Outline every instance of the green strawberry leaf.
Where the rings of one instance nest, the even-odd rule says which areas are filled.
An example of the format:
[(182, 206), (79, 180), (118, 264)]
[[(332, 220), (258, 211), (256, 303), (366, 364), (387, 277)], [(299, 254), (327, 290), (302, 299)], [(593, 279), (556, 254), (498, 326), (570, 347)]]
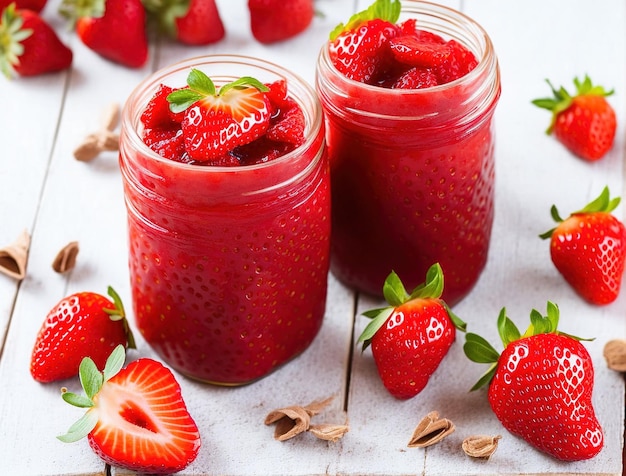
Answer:
[(74, 406), (81, 408), (89, 408), (94, 406), (94, 402), (89, 398), (83, 395), (79, 395), (71, 392), (62, 392), (62, 399), (66, 402)]
[(515, 324), (510, 320), (506, 314), (506, 308), (502, 308), (499, 315), (497, 323), (498, 331), (504, 346), (505, 347), (510, 343), (520, 339), (521, 335), (519, 330)]
[(369, 311), (362, 314), (372, 319), (365, 328), (359, 337), (356, 343), (363, 343), (362, 350), (363, 351), (371, 344), (371, 340), (376, 333), (384, 324), (394, 311), (393, 306)]
[(118, 345), (112, 352), (107, 359), (103, 373), (104, 381), (107, 381), (115, 375), (122, 369), (125, 359), (125, 350), (123, 345)]
[(92, 399), (95, 394), (99, 391), (103, 383), (103, 376), (92, 359), (88, 357), (82, 358), (79, 368), (79, 376), (81, 384), (88, 398)]
[(410, 299), (438, 299), (442, 295), (444, 287), (444, 278), (443, 271), (439, 263), (435, 263), (428, 269), (425, 282), (414, 289), (410, 295)]
[(56, 437), (61, 441), (67, 443), (75, 442), (87, 436), (95, 427), (98, 421), (98, 416), (96, 411), (87, 411), (84, 415), (71, 426), (66, 434), (58, 436)]
[(474, 391), (479, 389), (489, 384), (493, 378), (497, 370), (497, 363), (493, 363), (489, 368), (474, 385), (469, 391)]
[(396, 307), (404, 303), (409, 299), (409, 295), (398, 275), (393, 270), (387, 277), (383, 286), (383, 295), (386, 300), (391, 306)]
[(444, 302), (442, 302), (443, 305), (448, 315), (456, 329), (460, 330), (458, 331), (466, 332), (467, 324), (454, 313), (448, 305)]
[(110, 285), (107, 291), (109, 295), (113, 300), (116, 309), (111, 309), (105, 308), (104, 310), (110, 317), (111, 321), (122, 321), (123, 326), (127, 341), (127, 348), (136, 349), (136, 343), (131, 329), (130, 328), (123, 304), (121, 299), (115, 290)]
[(380, 19), (394, 24), (399, 20), (401, 9), (401, 4), (399, 0), (377, 0), (366, 9), (352, 15), (346, 24), (341, 23), (334, 28), (330, 34), (330, 40), (334, 41), (339, 35), (345, 31), (352, 31), (359, 27), (361, 24), (374, 19)]
[(479, 363), (492, 363), (497, 362), (500, 356), (499, 352), (484, 338), (474, 333), (466, 333), (466, 340), (463, 347), (465, 354), (471, 361)]
[[(610, 213), (617, 208), (621, 201), (621, 197), (610, 198), (610, 192), (608, 186), (605, 186), (600, 195), (593, 200), (581, 209), (570, 214), (568, 218), (577, 215), (601, 212)], [(555, 205), (552, 205), (551, 210), (551, 215), (554, 221), (558, 223), (565, 221), (559, 214)], [(539, 235), (540, 238), (545, 239), (550, 238), (556, 229), (555, 227)]]

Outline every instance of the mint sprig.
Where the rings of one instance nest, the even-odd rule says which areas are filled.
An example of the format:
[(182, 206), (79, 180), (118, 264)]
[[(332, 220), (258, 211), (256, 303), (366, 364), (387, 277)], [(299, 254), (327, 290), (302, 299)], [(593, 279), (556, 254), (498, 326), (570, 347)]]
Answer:
[(334, 28), (330, 34), (330, 40), (334, 41), (339, 35), (345, 31), (350, 31), (356, 29), (363, 23), (371, 20), (378, 19), (384, 20), (394, 24), (398, 21), (401, 10), (401, 4), (399, 0), (377, 0), (366, 9), (352, 15), (346, 24), (341, 23)]

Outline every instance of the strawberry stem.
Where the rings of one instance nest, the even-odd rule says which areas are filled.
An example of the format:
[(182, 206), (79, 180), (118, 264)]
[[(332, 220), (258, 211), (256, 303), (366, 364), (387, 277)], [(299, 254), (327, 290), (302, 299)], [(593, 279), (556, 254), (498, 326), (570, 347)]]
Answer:
[(135, 339), (129, 324), (121, 298), (113, 288), (109, 286), (107, 291), (109, 296), (113, 299), (115, 309), (103, 308), (104, 312), (107, 313), (112, 321), (117, 321), (121, 320), (127, 341), (127, 348), (136, 349), (136, 344)]
[(93, 429), (97, 423), (98, 416), (93, 399), (96, 394), (100, 391), (104, 383), (119, 372), (123, 365), (125, 358), (125, 349), (123, 345), (118, 345), (109, 356), (105, 365), (104, 371), (100, 372), (91, 358), (85, 357), (81, 362), (79, 369), (79, 376), (82, 387), (86, 395), (78, 395), (71, 392), (62, 391), (62, 399), (66, 402), (77, 407), (89, 409), (79, 420), (72, 425), (66, 434), (56, 437), (61, 441), (69, 443), (77, 441), (88, 435)]
[(399, 0), (377, 0), (366, 9), (352, 15), (346, 24), (341, 23), (334, 28), (330, 34), (330, 40), (334, 41), (339, 35), (345, 31), (350, 31), (358, 28), (361, 24), (371, 20), (378, 19), (384, 20), (394, 24), (398, 21), (401, 9), (401, 4)]
[[(389, 306), (382, 308), (374, 309), (364, 312), (362, 315), (373, 320), (365, 327), (357, 342), (363, 344), (362, 350), (365, 350), (370, 344), (373, 337), (392, 314), (395, 308), (415, 299), (439, 299), (443, 293), (444, 283), (444, 278), (443, 271), (439, 263), (435, 263), (428, 269), (425, 282), (419, 285), (409, 294), (398, 275), (393, 271), (388, 275), (383, 286), (383, 294)], [(454, 326), (465, 333), (466, 327), (466, 323), (453, 313), (446, 303), (441, 301), (445, 308)]]
[(217, 91), (214, 83), (205, 73), (193, 67), (187, 77), (187, 87), (175, 90), (167, 96), (167, 100), (170, 104), (170, 110), (175, 113), (184, 111), (197, 102), (207, 97), (214, 96), (222, 96), (231, 89), (245, 89), (252, 86), (262, 92), (266, 92), (270, 89), (258, 80), (248, 76), (240, 78), (230, 83), (225, 84)]

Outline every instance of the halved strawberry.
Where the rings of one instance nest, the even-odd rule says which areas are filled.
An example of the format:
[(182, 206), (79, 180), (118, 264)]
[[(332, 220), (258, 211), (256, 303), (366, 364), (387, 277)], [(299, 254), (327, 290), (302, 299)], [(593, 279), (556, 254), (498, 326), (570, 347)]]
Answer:
[(193, 68), (187, 78), (188, 87), (173, 91), (167, 98), (170, 103), (170, 108), (175, 114), (184, 111), (184, 117), (181, 123), (185, 148), (190, 157), (197, 161), (206, 162), (218, 158), (237, 147), (251, 142), (264, 134), (270, 124), (270, 109), (269, 102), (264, 93), (268, 91), (267, 87), (254, 78), (244, 77), (222, 86), (217, 90), (211, 79), (205, 73)]
[(188, 466), (197, 456), (201, 443), (199, 431), (183, 400), (180, 387), (171, 371), (155, 360), (144, 358), (134, 361), (124, 368), (124, 346), (119, 346), (110, 354), (102, 373), (91, 359), (85, 357), (80, 366), (80, 379), (86, 395), (79, 395), (65, 391), (61, 397), (68, 403), (89, 410), (64, 434), (57, 438), (64, 442), (74, 442), (87, 436), (90, 445), (96, 454), (108, 464), (143, 473), (156, 474), (167, 474), (179, 471)]
[(367, 9), (352, 16), (346, 25), (340, 24), (330, 33), (329, 55), (334, 66), (343, 74), (350, 79), (366, 83), (371, 83), (381, 71), (386, 70), (393, 57), (388, 49), (388, 42), (401, 31), (395, 24), (399, 17), (401, 6), (399, 0), (378, 0)]

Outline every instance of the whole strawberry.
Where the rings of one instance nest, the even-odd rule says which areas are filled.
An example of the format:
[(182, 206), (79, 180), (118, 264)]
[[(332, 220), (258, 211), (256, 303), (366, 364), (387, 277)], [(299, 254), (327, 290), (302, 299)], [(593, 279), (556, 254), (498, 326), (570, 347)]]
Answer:
[(225, 35), (225, 29), (218, 10), (215, 0), (142, 0), (151, 17), (154, 17), (162, 30), (170, 37), (182, 43), (190, 45), (205, 45), (215, 43), (223, 39)]
[(11, 78), (16, 74), (23, 76), (35, 76), (40, 74), (64, 70), (71, 66), (73, 58), (73, 53), (67, 46), (62, 43), (54, 30), (34, 11), (16, 8), (14, 3), (3, 9), (0, 19), (0, 69), (7, 78)]
[(607, 92), (602, 86), (593, 85), (590, 77), (586, 76), (582, 82), (578, 78), (574, 79), (576, 94), (572, 96), (561, 86), (557, 91), (547, 79), (553, 93), (553, 97), (537, 99), (531, 102), (539, 107), (550, 110), (552, 114), (552, 119), (549, 127), (546, 132), (551, 135), (552, 131), (556, 138), (568, 149), (574, 154), (588, 161), (595, 161), (603, 157), (611, 148), (613, 144), (616, 130), (616, 115), (614, 110), (605, 98), (613, 93), (613, 90)]
[(40, 382), (48, 382), (70, 378), (78, 374), (79, 366), (83, 358), (88, 356), (102, 367), (113, 349), (118, 345), (135, 348), (135, 342), (127, 322), (121, 300), (115, 291), (110, 286), (107, 293), (113, 298), (113, 302), (104, 296), (91, 292), (84, 292), (73, 294), (64, 298), (50, 310), (38, 333), (31, 357), (30, 372), (34, 379)]
[(373, 356), (380, 376), (385, 387), (397, 399), (408, 399), (422, 391), (427, 384), (430, 377), (438, 367), (456, 338), (456, 329), (465, 331), (465, 323), (456, 316), (440, 298), (443, 291), (444, 281), (443, 272), (439, 264), (434, 264), (427, 272), (426, 281), (408, 294), (398, 276), (393, 272), (387, 277), (383, 289), (384, 296), (390, 306), (365, 312), (365, 316), (373, 319), (364, 330), (357, 342), (363, 342), (363, 351), (371, 344)]
[(184, 469), (196, 458), (201, 444), (199, 431), (183, 400), (180, 387), (171, 371), (155, 360), (144, 358), (132, 362), (124, 369), (124, 347), (120, 345), (113, 350), (103, 367), (103, 372), (99, 371), (93, 360), (86, 358), (80, 363), (80, 380), (86, 395), (79, 395), (69, 392), (62, 393), (62, 397), (66, 402), (78, 407), (87, 408), (85, 415), (69, 429), (68, 433), (57, 438), (64, 442), (75, 442), (86, 436), (93, 451), (108, 464), (144, 474), (170, 474)]
[(16, 9), (25, 9), (40, 13), (45, 6), (48, 0), (0, 0), (0, 12), (12, 3), (14, 3)]
[(488, 385), (488, 399), (493, 412), (506, 429), (522, 438), (536, 448), (560, 460), (573, 461), (588, 459), (599, 453), (603, 446), (603, 431), (596, 417), (592, 402), (594, 372), (591, 357), (579, 339), (558, 331), (559, 310), (555, 304), (548, 302), (546, 317), (534, 310), (530, 313), (531, 325), (522, 336), (503, 308), (498, 319), (498, 330), (505, 348), (501, 355), (486, 340), (475, 334), (467, 333), (464, 350), (469, 359), (475, 362), (491, 364), (490, 368), (471, 390)]
[(350, 79), (366, 83), (374, 83), (381, 72), (386, 70), (392, 59), (392, 55), (388, 42), (402, 31), (395, 24), (399, 17), (401, 6), (399, 0), (378, 0), (367, 9), (352, 16), (347, 23), (338, 25), (330, 34), (329, 53), (331, 61), (338, 71)]
[(251, 30), (254, 37), (257, 41), (267, 44), (286, 40), (299, 34), (308, 28), (312, 21), (315, 13), (313, 0), (249, 0), (248, 5), (249, 9)]
[(146, 12), (140, 0), (63, 0), (59, 12), (74, 23), (77, 35), (86, 46), (101, 56), (116, 63), (133, 68), (141, 67), (146, 63), (148, 55), (148, 45), (146, 27)]
[(245, 145), (262, 136), (270, 125), (270, 103), (265, 94), (269, 88), (254, 78), (244, 77), (221, 86), (218, 90), (210, 78), (197, 69), (192, 69), (187, 78), (188, 87), (175, 90), (167, 96), (171, 111), (176, 114), (184, 112), (181, 127), (185, 150), (192, 159), (204, 162), (221, 162), (226, 154), (238, 146)]
[(544, 239), (550, 239), (550, 249), (551, 259), (557, 269), (576, 292), (590, 303), (600, 305), (611, 303), (616, 299), (620, 291), (626, 258), (626, 230), (622, 222), (610, 213), (620, 204), (620, 197), (611, 199), (609, 190), (606, 186), (600, 195), (582, 209), (573, 213), (566, 220), (560, 217), (556, 206), (552, 206), (551, 215), (559, 225), (539, 236)]

